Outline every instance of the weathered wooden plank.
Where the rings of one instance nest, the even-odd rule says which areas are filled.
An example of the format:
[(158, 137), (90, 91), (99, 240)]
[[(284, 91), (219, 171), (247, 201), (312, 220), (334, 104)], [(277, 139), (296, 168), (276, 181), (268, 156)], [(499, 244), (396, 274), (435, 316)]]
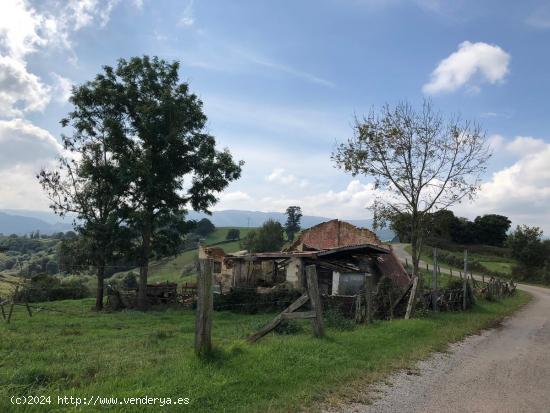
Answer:
[(419, 278), (417, 274), (414, 278), (412, 285), (408, 303), (407, 306), (405, 317), (405, 319), (410, 319), (414, 313), (414, 308), (416, 301), (416, 295)]
[(198, 295), (197, 300), (196, 323), (195, 330), (195, 351), (198, 356), (202, 356), (208, 354), (212, 349), (211, 335), (213, 304), (213, 291), (212, 286), (213, 282), (212, 267), (212, 259), (200, 259), (200, 270), (197, 282), (197, 291)]
[(308, 319), (316, 317), (316, 313), (313, 311), (305, 311), (303, 312), (297, 312), (281, 313), (282, 318), (285, 319)]
[(275, 328), (283, 319), (283, 314), (291, 313), (298, 309), (309, 300), (308, 294), (304, 294), (291, 304), (284, 310), (268, 323), (264, 327), (254, 334), (248, 337), (248, 342), (254, 342), (261, 338), (267, 334)]
[(308, 289), (308, 293), (312, 310), (316, 313), (316, 317), (311, 319), (314, 332), (315, 336), (320, 337), (324, 336), (324, 328), (322, 316), (322, 307), (319, 293), (316, 266), (314, 265), (310, 265), (306, 267), (306, 273)]
[(363, 320), (362, 319), (362, 296), (361, 294), (357, 294), (355, 298), (355, 322), (360, 324)]

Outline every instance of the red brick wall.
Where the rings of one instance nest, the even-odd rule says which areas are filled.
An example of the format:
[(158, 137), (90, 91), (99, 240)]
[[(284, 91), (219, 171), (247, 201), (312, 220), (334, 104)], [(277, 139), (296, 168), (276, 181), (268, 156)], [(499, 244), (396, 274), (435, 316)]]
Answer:
[(382, 244), (375, 234), (366, 228), (358, 228), (346, 222), (336, 220), (332, 220), (313, 227), (305, 231), (293, 246), (303, 243), (311, 247), (319, 249), (326, 249), (341, 246), (360, 244), (366, 243), (375, 244)]

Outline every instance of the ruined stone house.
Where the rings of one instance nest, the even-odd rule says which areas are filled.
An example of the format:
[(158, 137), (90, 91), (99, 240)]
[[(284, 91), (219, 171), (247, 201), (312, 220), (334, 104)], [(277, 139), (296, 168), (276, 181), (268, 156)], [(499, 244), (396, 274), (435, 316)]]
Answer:
[(285, 287), (302, 291), (306, 288), (305, 267), (312, 264), (316, 265), (320, 292), (326, 295), (353, 295), (365, 289), (365, 274), (372, 275), (376, 283), (383, 277), (389, 277), (398, 288), (405, 288), (410, 284), (411, 278), (392, 251), (391, 245), (383, 243), (373, 232), (365, 228), (359, 228), (349, 223), (337, 220), (331, 220), (305, 230), (287, 250), (276, 252), (254, 253), (240, 252), (226, 255), (221, 247), (200, 247), (199, 258), (210, 258), (214, 261), (213, 270), (217, 282), (223, 291), (238, 287), (248, 287), (260, 289)]

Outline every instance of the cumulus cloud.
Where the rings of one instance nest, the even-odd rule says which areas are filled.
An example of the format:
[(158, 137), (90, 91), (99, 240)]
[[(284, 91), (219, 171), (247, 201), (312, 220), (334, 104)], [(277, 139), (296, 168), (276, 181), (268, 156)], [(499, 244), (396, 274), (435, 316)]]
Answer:
[(62, 147), (51, 134), (47, 131), (34, 125), (27, 121), (20, 119), (14, 119), (12, 120), (0, 120), (0, 147), (3, 149), (0, 152), (0, 170), (8, 169), (18, 165), (24, 164), (35, 165), (40, 168), (40, 162), (48, 162), (54, 159), (61, 151)]
[(423, 86), (423, 92), (427, 94), (435, 94), (455, 91), (465, 86), (469, 92), (478, 91), (481, 84), (486, 83), (494, 84), (503, 81), (509, 70), (510, 55), (498, 46), (481, 42), (473, 43), (466, 41), (460, 44), (457, 51), (441, 61), (432, 73), (430, 81)]
[[(455, 208), (459, 213), (472, 217), (476, 215), (490, 213), (498, 213), (510, 217), (514, 224), (524, 224), (541, 226), (545, 230), (546, 234), (550, 234), (550, 186), (550, 145), (541, 140), (532, 138), (519, 137), (506, 144), (506, 150), (513, 151), (521, 157), (510, 166), (495, 172), (489, 180), (483, 184), (476, 200), (472, 203), (468, 203)], [(524, 148), (520, 149), (523, 144)]]
[(7, 56), (0, 56), (0, 112), (5, 116), (20, 116), (25, 112), (30, 111), (43, 110), (50, 101), (50, 87), (46, 85), (35, 75), (28, 72), (25, 64), (18, 60)]
[(69, 99), (71, 95), (72, 91), (73, 82), (69, 79), (62, 76), (56, 73), (51, 73), (52, 78), (54, 79), (54, 83), (53, 96), (55, 100), (62, 103), (66, 103)]
[(521, 156), (529, 155), (530, 154), (540, 152), (545, 150), (547, 145), (544, 140), (531, 137), (527, 136), (517, 136), (516, 138), (506, 144), (505, 149), (509, 152), (516, 155)]
[(221, 196), (222, 199), (227, 202), (240, 201), (246, 201), (251, 200), (251, 197), (246, 192), (240, 191), (233, 191), (235, 192), (231, 192), (223, 193)]
[(308, 182), (307, 180), (298, 178), (292, 174), (286, 173), (284, 168), (277, 168), (272, 171), (272, 173), (266, 177), (267, 181), (284, 185), (290, 185), (297, 186), (303, 188), (307, 186)]
[(0, 168), (0, 208), (44, 210), (48, 208), (49, 203), (36, 177), (36, 168), (28, 164), (21, 164), (5, 170)]
[(305, 214), (343, 218), (365, 218), (371, 215), (367, 209), (381, 192), (375, 190), (373, 184), (364, 184), (355, 178), (343, 189), (337, 192), (333, 190), (307, 194), (299, 194), (292, 196), (281, 195), (277, 197), (267, 196), (256, 198), (244, 193), (239, 192), (222, 195), (215, 209), (219, 210), (228, 209), (245, 209), (258, 210), (266, 212), (283, 212), (290, 205), (300, 205)]

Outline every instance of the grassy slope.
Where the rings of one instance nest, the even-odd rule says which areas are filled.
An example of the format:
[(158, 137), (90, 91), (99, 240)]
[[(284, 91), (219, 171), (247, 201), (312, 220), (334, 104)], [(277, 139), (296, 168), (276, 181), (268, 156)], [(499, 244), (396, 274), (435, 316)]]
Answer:
[[(333, 394), (340, 394), (355, 383), (365, 384), (382, 378), (396, 369), (409, 367), (433, 351), (444, 350), (449, 343), (493, 324), (528, 301), (529, 296), (521, 292), (517, 296), (500, 303), (481, 302), (471, 311), (463, 313), (441, 313), (407, 321), (380, 322), (345, 332), (329, 330), (325, 339), (313, 339), (309, 330), (295, 336), (269, 336), (252, 346), (242, 340), (273, 315), (240, 315), (224, 312), (215, 313), (213, 328), (214, 342), (219, 348), (210, 362), (199, 362), (193, 354), (194, 312), (187, 310), (172, 310), (143, 313), (131, 311), (97, 314), (88, 312), (93, 300), (67, 301), (48, 304), (72, 314), (38, 312), (30, 319), (24, 312), (24, 308), (18, 308), (10, 325), (0, 322), (0, 352), (3, 356), (0, 372), (0, 411), (46, 411), (43, 406), (16, 409), (9, 404), (9, 396), (51, 394), (56, 400), (57, 395), (134, 397), (146, 395), (161, 397), (191, 397), (189, 411), (262, 412), (294, 411), (301, 406), (311, 406)], [(116, 406), (112, 412), (134, 412), (136, 407)], [(141, 411), (175, 411), (156, 406)], [(101, 411), (91, 406), (84, 411)]]
[[(503, 276), (507, 276), (511, 274), (512, 268), (515, 262), (511, 259), (483, 254), (473, 254), (469, 254), (470, 259), (474, 259), (478, 261), (486, 268), (491, 271), (496, 271), (502, 273)], [(463, 269), (440, 262), (440, 268), (452, 268), (453, 270), (462, 271)], [(431, 264), (432, 260), (431, 256), (429, 256), (423, 251), (421, 258), (423, 261)], [(456, 256), (462, 259), (463, 254), (456, 252), (445, 251), (445, 252)], [(405, 250), (410, 254), (412, 254), (411, 245), (405, 246)]]
[[(192, 273), (183, 274), (182, 271), (185, 266), (193, 263), (197, 257), (197, 251), (193, 250), (179, 254), (175, 257), (168, 257), (151, 263), (150, 266), (148, 281), (151, 283), (164, 282), (168, 281), (179, 283), (193, 281), (196, 276)], [(227, 233), (232, 227), (222, 227), (218, 228), (205, 239), (205, 244), (209, 245), (220, 242), (225, 240)], [(227, 253), (235, 252), (239, 250), (239, 240), (232, 242), (219, 244)], [(254, 228), (245, 228), (237, 227), (240, 231), (241, 238)], [(139, 272), (136, 268), (133, 272)]]

